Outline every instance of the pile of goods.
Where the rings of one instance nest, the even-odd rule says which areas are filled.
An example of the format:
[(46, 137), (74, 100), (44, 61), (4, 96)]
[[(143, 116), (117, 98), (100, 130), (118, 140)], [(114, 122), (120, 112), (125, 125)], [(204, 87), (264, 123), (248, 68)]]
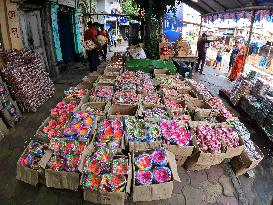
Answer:
[(185, 40), (181, 37), (180, 38), (176, 43), (175, 46), (176, 57), (184, 57), (189, 55), (190, 53), (191, 55), (191, 49), (187, 41)]
[(34, 141), (34, 140), (30, 142), (22, 156), (20, 157), (19, 161), (21, 166), (30, 168), (34, 170), (38, 170), (40, 168), (38, 164), (39, 160), (40, 161), (44, 154), (46, 147), (47, 146), (38, 141)]
[(94, 138), (94, 142), (96, 147), (108, 147), (114, 152), (116, 152), (112, 150), (118, 150), (116, 149), (120, 148), (122, 139), (124, 137), (124, 133), (123, 124), (120, 120), (116, 119), (117, 120), (105, 120), (98, 125), (97, 132)]
[(188, 129), (185, 123), (181, 120), (177, 121), (172, 120), (168, 121), (165, 121), (160, 123), (161, 135), (162, 135), (163, 143), (165, 144), (174, 145), (178, 145), (182, 147), (187, 146), (189, 145), (192, 138), (191, 134)]
[(96, 120), (95, 116), (91, 113), (84, 112), (78, 111), (80, 112), (74, 112), (70, 122), (63, 131), (63, 133), (64, 137), (74, 139), (86, 139), (90, 138), (91, 131), (93, 130), (96, 124)]
[(23, 111), (32, 112), (36, 112), (38, 108), (51, 98), (54, 94), (55, 91), (53, 83), (49, 77), (49, 74), (45, 71), (42, 60), (42, 57), (38, 54), (29, 49), (15, 50), (15, 49), (6, 53), (6, 65), (2, 66), (0, 70), (1, 74), (8, 85), (10, 87), (13, 94), (20, 107)]
[[(184, 165), (187, 170), (201, 170), (220, 163), (225, 159), (230, 159), (241, 154), (243, 150), (242, 138), (247, 139), (250, 134), (240, 121), (230, 113), (219, 98), (214, 98), (205, 86), (193, 80), (182, 80), (177, 76), (167, 76), (156, 79), (152, 79), (151, 75), (140, 71), (136, 72), (130, 71), (122, 72), (122, 64), (111, 62), (112, 68), (116, 67), (121, 70), (117, 76), (113, 77), (112, 86), (99, 86), (98, 82), (103, 83), (107, 81), (97, 81), (92, 83), (92, 90), (78, 87), (72, 87), (65, 91), (63, 100), (50, 110), (50, 115), (39, 128), (35, 136), (42, 141), (32, 141), (18, 161), (17, 173), (17, 179), (27, 183), (36, 185), (45, 178), (45, 186), (59, 189), (82, 190), (84, 200), (94, 203), (109, 203), (108, 198), (115, 200), (117, 204), (123, 204), (131, 189), (133, 201), (155, 200), (159, 197), (163, 199), (171, 197), (173, 181), (178, 180), (177, 165)], [(196, 113), (206, 110), (210, 111), (212, 106), (221, 119), (216, 118), (216, 123), (211, 123), (212, 115), (198, 121), (194, 121)], [(159, 187), (167, 192), (164, 196), (145, 191), (148, 186)], [(268, 97), (263, 106), (269, 108)], [(99, 79), (107, 79), (105, 74)], [(174, 99), (179, 95), (181, 99)], [(97, 74), (92, 72), (89, 76)], [(114, 62), (120, 62), (116, 58)], [(198, 154), (193, 150), (199, 150)], [(38, 179), (33, 183), (32, 179)], [(210, 108), (206, 109), (208, 103)]]
[(273, 77), (266, 75), (262, 75), (252, 70), (247, 76), (243, 74), (239, 77), (232, 90), (230, 99), (233, 105), (239, 105), (252, 119), (256, 121), (258, 126), (263, 129), (271, 140), (273, 140), (272, 136), (273, 132), (273, 99), (272, 93), (273, 87)]
[(221, 153), (222, 144), (221, 143), (221, 139), (212, 128), (210, 125), (199, 125), (195, 128), (196, 140), (197, 138), (197, 143), (199, 147), (203, 152), (216, 153)]
[(156, 120), (169, 119), (169, 115), (165, 109), (163, 108), (153, 107), (155, 108), (147, 108), (143, 111), (144, 113), (144, 119), (152, 119)]
[(110, 149), (104, 147), (100, 147), (93, 153), (86, 158), (83, 169), (83, 176), (82, 183), (84, 189), (101, 192), (124, 192), (126, 187), (129, 169), (129, 162), (127, 158), (120, 156), (115, 156)]
[(172, 180), (172, 174), (171, 170), (168, 166), (168, 158), (166, 154), (166, 150), (158, 148), (152, 151), (144, 153), (142, 153), (136, 156), (134, 160), (135, 162), (135, 179), (136, 185), (147, 185), (164, 183)]
[(55, 108), (51, 109), (50, 113), (50, 117), (47, 123), (46, 122), (47, 125), (43, 127), (42, 131), (43, 137), (51, 139), (57, 137), (58, 133), (62, 132), (65, 126), (69, 121), (70, 117), (72, 116), (73, 112), (76, 107), (76, 103), (73, 102), (69, 103), (66, 104), (66, 103), (62, 101), (58, 103)]
[(92, 98), (92, 101), (107, 101), (111, 99), (113, 94), (113, 88), (108, 86), (102, 86), (100, 87), (96, 87), (94, 90), (94, 92), (92, 92), (90, 97)]
[(74, 172), (76, 171), (79, 165), (79, 164), (83, 150), (85, 149), (87, 145), (87, 141), (85, 140), (80, 140), (80, 141), (73, 139), (64, 139), (66, 138), (58, 139), (56, 138), (51, 140), (49, 144), (49, 150), (50, 148), (53, 152), (45, 168), (57, 171)]
[(148, 122), (144, 120), (139, 119), (139, 120), (133, 117), (127, 117), (125, 121), (126, 132), (127, 136), (126, 134), (127, 139), (131, 142), (150, 142), (159, 141), (161, 137), (160, 134), (160, 128), (158, 124), (154, 122)]

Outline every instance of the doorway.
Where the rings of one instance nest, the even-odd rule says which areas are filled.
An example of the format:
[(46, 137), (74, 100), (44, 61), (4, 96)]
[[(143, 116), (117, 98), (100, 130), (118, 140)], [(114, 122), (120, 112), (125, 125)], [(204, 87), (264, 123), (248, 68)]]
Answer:
[(71, 62), (74, 60), (75, 54), (74, 35), (72, 23), (73, 21), (73, 16), (75, 12), (75, 10), (71, 8), (64, 6), (60, 6), (60, 7), (57, 14), (58, 18), (59, 35), (61, 51), (62, 51), (62, 57), (64, 62), (67, 63)]
[(24, 47), (28, 47), (30, 48), (41, 55), (44, 66), (47, 71), (50, 72), (46, 53), (45, 48), (41, 23), (40, 11), (38, 10), (28, 11), (20, 10), (19, 15), (20, 28), (22, 36), (23, 45)]

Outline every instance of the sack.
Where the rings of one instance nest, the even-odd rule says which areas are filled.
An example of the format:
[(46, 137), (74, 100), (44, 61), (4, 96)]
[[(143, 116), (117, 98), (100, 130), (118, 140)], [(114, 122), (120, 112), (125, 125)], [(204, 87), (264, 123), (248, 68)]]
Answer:
[(88, 41), (84, 41), (83, 45), (86, 50), (93, 50), (98, 46), (91, 40), (86, 40)]

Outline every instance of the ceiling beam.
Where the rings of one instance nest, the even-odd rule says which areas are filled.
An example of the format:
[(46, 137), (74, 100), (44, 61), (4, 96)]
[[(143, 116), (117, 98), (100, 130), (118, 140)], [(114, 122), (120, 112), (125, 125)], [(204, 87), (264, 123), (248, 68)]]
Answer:
[(234, 0), (238, 6), (239, 5), (242, 9), (243, 5), (241, 1), (240, 3), (240, 0)]
[(187, 5), (196, 10), (202, 14), (204, 14), (208, 13), (208, 11), (200, 6), (196, 3), (190, 0), (184, 0), (183, 3), (187, 4)]
[(220, 2), (218, 1), (220, 0), (211, 0), (221, 6), (225, 11), (227, 8), (228, 7), (226, 7)]
[(200, 0), (198, 1), (201, 3), (202, 3), (207, 7), (213, 12), (217, 11), (208, 4), (204, 1)]

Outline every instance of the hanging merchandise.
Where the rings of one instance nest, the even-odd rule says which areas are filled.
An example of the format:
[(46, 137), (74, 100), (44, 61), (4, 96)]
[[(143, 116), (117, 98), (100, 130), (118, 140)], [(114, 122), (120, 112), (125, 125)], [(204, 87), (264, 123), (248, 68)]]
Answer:
[(53, 83), (49, 77), (49, 74), (44, 70), (41, 56), (29, 49), (16, 50), (14, 49), (6, 53), (6, 65), (1, 67), (0, 73), (11, 89), (11, 93), (12, 92), (20, 107), (23, 111), (32, 112), (36, 112), (38, 108), (42, 105), (53, 96), (55, 91)]

